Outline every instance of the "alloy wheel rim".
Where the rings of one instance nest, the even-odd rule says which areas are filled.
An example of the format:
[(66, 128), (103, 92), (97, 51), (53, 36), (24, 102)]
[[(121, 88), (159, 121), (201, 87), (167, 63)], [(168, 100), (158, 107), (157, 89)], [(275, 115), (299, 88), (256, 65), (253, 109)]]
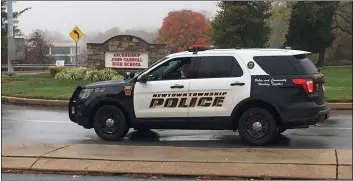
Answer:
[(269, 124), (267, 120), (267, 119), (260, 115), (253, 115), (247, 120), (246, 127), (246, 131), (248, 135), (252, 138), (257, 139), (261, 139), (265, 137), (268, 133), (269, 128)]

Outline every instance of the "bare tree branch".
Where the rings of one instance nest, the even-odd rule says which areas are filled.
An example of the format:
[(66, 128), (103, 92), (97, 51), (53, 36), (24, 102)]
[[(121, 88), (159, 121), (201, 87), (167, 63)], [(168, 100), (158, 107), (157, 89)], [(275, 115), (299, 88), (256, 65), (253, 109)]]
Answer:
[[(336, 12), (333, 14), (336, 15), (343, 19), (345, 21), (349, 23), (352, 23), (352, 21), (351, 21), (342, 15)], [(336, 17), (336, 16), (335, 15), (335, 17)]]
[(348, 12), (350, 11), (346, 9), (346, 6), (350, 5), (351, 7), (352, 3), (353, 2), (348, 2), (346, 3), (342, 3), (339, 7), (334, 13), (334, 17), (333, 18), (335, 25), (336, 26), (331, 29), (337, 29), (337, 28), (341, 30), (341, 31), (349, 34), (352, 35), (352, 31), (351, 26), (352, 26), (352, 22), (351, 18), (352, 18), (351, 12)]
[(337, 16), (334, 16), (334, 20), (336, 24), (337, 25), (333, 28), (331, 29), (333, 30), (337, 28), (341, 29), (340, 30), (349, 34), (352, 35), (352, 30), (348, 30), (350, 29), (346, 27), (344, 28), (341, 26), (339, 24), (337, 20)]
[(31, 7), (27, 7), (29, 8), (26, 8), (20, 11), (16, 12), (13, 13), (13, 18), (15, 18), (15, 19), (19, 16), (26, 11), (31, 9)]

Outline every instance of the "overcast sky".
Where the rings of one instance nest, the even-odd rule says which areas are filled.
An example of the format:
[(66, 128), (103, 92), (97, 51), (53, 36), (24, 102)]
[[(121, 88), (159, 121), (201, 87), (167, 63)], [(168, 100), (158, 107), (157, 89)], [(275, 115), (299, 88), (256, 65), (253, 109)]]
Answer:
[(104, 31), (116, 26), (124, 30), (126, 29), (146, 27), (149, 29), (154, 28), (159, 28), (161, 25), (164, 17), (167, 16), (168, 12), (173, 10), (188, 9), (198, 11), (206, 11), (213, 15), (217, 12), (216, 1), (145, 1), (129, 1), (60, 1), (17, 1), (13, 6), (14, 11), (20, 10), (28, 7), (32, 8), (20, 16), (19, 21), (19, 28), (27, 35), (35, 29), (48, 30), (52, 30), (60, 32), (64, 34), (69, 34), (72, 29), (77, 25), (83, 32)]

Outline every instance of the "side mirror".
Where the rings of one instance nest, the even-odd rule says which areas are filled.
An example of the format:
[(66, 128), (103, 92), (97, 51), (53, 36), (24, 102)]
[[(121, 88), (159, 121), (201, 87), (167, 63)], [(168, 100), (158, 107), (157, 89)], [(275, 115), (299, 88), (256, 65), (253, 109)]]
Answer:
[(141, 74), (141, 77), (137, 79), (137, 82), (146, 83), (148, 80), (148, 75), (147, 74), (143, 74), (142, 76)]
[(131, 72), (129, 76), (131, 77), (129, 78), (133, 78), (135, 75), (135, 73)]

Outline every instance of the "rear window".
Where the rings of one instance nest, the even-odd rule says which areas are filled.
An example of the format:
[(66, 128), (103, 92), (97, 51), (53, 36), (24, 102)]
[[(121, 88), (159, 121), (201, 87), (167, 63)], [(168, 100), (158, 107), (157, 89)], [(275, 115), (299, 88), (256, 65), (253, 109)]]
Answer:
[(257, 64), (266, 72), (271, 75), (275, 76), (290, 75), (306, 75), (318, 73), (318, 70), (314, 64), (304, 55), (300, 55), (298, 56), (255, 56), (254, 59)]
[(309, 74), (313, 74), (318, 73), (318, 69), (315, 65), (310, 59), (303, 55), (300, 55), (296, 56), (292, 56), (296, 59), (289, 59), (293, 62), (291, 62), (295, 67), (298, 71), (298, 74), (302, 74), (304, 75)]

